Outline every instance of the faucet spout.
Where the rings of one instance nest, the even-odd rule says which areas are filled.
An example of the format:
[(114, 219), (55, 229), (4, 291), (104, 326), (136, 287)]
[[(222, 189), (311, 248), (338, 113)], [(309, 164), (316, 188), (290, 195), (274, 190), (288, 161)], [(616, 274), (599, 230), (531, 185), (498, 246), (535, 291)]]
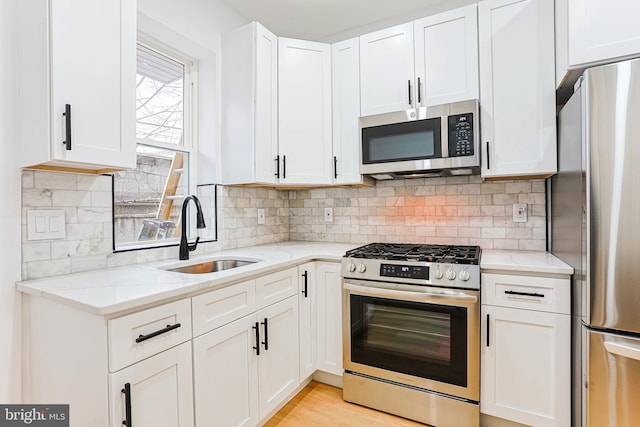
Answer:
[(196, 228), (201, 229), (206, 227), (200, 202), (198, 198), (194, 195), (189, 195), (184, 198), (182, 206), (181, 217), (182, 218), (181, 225), (181, 237), (179, 249), (179, 260), (189, 260), (189, 252), (195, 250), (199, 241), (199, 235), (193, 244), (189, 244), (187, 240), (186, 219), (186, 212), (189, 201), (193, 201), (196, 206)]

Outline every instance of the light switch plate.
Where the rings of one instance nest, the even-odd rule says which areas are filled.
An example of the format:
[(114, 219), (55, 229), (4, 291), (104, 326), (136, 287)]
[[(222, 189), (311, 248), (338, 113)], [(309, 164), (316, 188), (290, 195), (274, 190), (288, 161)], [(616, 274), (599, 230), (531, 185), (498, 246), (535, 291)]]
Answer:
[(60, 239), (64, 239), (66, 235), (65, 218), (65, 211), (60, 209), (52, 210), (33, 210), (27, 210), (27, 240), (32, 241), (39, 240)]
[(527, 212), (528, 208), (527, 204), (513, 204), (513, 222), (516, 223), (526, 223), (527, 221)]

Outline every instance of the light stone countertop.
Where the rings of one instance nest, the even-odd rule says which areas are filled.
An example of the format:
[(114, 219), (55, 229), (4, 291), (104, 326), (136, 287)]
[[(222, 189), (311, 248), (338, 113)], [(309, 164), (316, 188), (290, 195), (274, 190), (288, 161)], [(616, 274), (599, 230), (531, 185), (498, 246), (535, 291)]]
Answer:
[(513, 251), (491, 250), (482, 250), (480, 267), (484, 271), (491, 270), (517, 273), (521, 273), (561, 275), (569, 275), (573, 274), (573, 268), (550, 253), (541, 251)]
[[(361, 245), (357, 244), (302, 242), (285, 242), (237, 249), (196, 256), (187, 261), (167, 260), (110, 269), (99, 270), (18, 282), (15, 287), (20, 291), (55, 301), (96, 315), (114, 317), (125, 312), (227, 286), (241, 281), (314, 260), (339, 262), (346, 251)], [(570, 275), (574, 272), (568, 265), (547, 252), (482, 250), (481, 266), (482, 270), (496, 270), (521, 273)], [(167, 271), (163, 269), (214, 259), (222, 259), (231, 257), (258, 261), (250, 265), (208, 274), (186, 274)]]

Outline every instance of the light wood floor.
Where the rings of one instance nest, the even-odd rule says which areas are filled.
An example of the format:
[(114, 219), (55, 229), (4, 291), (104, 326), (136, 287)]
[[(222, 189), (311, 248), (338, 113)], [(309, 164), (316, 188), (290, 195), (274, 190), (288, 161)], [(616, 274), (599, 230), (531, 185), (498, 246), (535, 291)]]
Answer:
[(306, 387), (272, 418), (266, 423), (264, 427), (330, 427), (425, 427), (422, 424), (343, 401), (341, 389), (313, 381)]

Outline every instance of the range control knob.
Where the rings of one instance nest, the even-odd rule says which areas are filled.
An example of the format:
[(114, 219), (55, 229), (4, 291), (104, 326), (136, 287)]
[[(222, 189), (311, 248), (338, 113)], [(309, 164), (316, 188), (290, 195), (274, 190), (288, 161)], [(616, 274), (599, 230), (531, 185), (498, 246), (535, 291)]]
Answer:
[(358, 265), (358, 272), (363, 273), (366, 271), (366, 267), (365, 264), (362, 263)]
[(443, 274), (440, 268), (438, 267), (436, 267), (434, 271), (434, 278), (437, 279), (442, 279), (443, 275)]
[(470, 274), (467, 270), (464, 270), (460, 271), (458, 276), (461, 281), (468, 281), (470, 278)]
[(456, 278), (456, 274), (454, 270), (451, 267), (445, 274), (446, 279), (450, 280), (454, 280)]
[(351, 261), (348, 265), (348, 268), (349, 272), (354, 272), (356, 269), (356, 265), (352, 262)]

